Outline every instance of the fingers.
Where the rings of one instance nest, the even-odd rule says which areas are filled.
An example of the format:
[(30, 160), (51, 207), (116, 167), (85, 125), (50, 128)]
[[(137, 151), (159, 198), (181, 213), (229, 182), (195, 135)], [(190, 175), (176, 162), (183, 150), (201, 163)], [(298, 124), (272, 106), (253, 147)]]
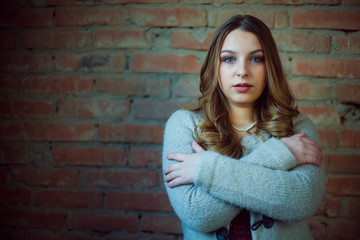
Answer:
[(169, 168), (168, 168), (164, 170), (164, 180), (165, 182), (169, 182), (179, 177), (180, 177), (179, 171), (176, 171), (176, 169), (173, 169), (173, 170)]
[(306, 138), (303, 138), (302, 141), (304, 145), (304, 151), (303, 153), (304, 163), (308, 163), (313, 164), (316, 166), (321, 166), (323, 161), (323, 158), (322, 149), (316, 142)]
[(298, 137), (302, 138), (306, 136), (306, 133), (304, 132), (296, 134), (294, 134), (293, 137)]
[(171, 188), (173, 188), (184, 184), (185, 182), (181, 177), (177, 177), (179, 178), (176, 178), (171, 181), (167, 182), (167, 186)]
[(178, 153), (170, 153), (166, 155), (166, 158), (170, 160), (175, 160), (181, 162), (182, 162), (187, 159), (188, 154)]
[(196, 153), (206, 152), (205, 151), (196, 141), (193, 141), (192, 144), (192, 146)]

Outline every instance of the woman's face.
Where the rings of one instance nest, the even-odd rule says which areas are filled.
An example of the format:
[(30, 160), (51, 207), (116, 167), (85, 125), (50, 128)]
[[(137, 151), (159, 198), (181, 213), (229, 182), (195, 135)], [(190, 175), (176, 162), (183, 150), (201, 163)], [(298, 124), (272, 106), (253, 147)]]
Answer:
[(249, 32), (238, 30), (234, 30), (226, 36), (220, 53), (219, 76), (219, 85), (229, 104), (233, 107), (252, 107), (255, 102), (260, 96), (264, 90), (266, 85), (266, 71), (264, 54), (259, 41), (255, 35)]

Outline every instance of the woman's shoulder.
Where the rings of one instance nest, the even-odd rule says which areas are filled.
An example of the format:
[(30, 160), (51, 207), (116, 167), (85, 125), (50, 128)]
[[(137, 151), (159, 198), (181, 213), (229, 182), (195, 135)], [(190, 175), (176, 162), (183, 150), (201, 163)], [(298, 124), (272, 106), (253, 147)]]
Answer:
[(177, 122), (177, 123), (181, 122), (190, 124), (191, 123), (196, 125), (197, 124), (201, 121), (203, 121), (203, 118), (201, 113), (200, 112), (192, 111), (181, 109), (182, 110), (178, 110), (171, 114), (170, 118), (168, 119), (167, 123)]
[(299, 113), (298, 115), (293, 118), (293, 122), (294, 126), (301, 125), (308, 125), (310, 127), (315, 127), (315, 126), (311, 119), (306, 115), (302, 113)]

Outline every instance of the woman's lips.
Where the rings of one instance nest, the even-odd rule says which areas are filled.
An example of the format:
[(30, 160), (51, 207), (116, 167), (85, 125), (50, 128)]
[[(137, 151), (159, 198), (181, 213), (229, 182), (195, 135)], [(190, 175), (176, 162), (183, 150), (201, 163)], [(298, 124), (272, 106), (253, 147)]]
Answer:
[(236, 91), (241, 92), (245, 92), (251, 89), (252, 86), (253, 88), (253, 86), (247, 83), (240, 83), (233, 86), (233, 87)]

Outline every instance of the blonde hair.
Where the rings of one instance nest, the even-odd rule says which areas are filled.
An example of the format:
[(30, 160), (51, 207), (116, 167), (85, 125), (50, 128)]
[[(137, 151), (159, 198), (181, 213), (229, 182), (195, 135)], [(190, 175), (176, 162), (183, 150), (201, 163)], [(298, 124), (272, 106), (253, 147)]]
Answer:
[(195, 129), (195, 133), (199, 144), (207, 150), (212, 150), (231, 157), (240, 158), (243, 153), (243, 148), (230, 121), (230, 113), (226, 98), (222, 92), (218, 83), (218, 73), (220, 53), (223, 43), (227, 35), (232, 31), (236, 29), (253, 33), (258, 39), (264, 52), (265, 63), (267, 74), (267, 83), (262, 95), (255, 101), (254, 117), (257, 121), (256, 132), (259, 136), (259, 131), (264, 131), (275, 137), (286, 137), (294, 134), (292, 118), (299, 113), (294, 106), (295, 101), (288, 85), (275, 42), (269, 28), (261, 21), (253, 16), (245, 15), (246, 16), (238, 15), (231, 18), (220, 27), (211, 45), (206, 58), (202, 66), (200, 76), (200, 90), (202, 95), (198, 100), (198, 107), (191, 110), (201, 112), (205, 119), (205, 121), (198, 124)]

